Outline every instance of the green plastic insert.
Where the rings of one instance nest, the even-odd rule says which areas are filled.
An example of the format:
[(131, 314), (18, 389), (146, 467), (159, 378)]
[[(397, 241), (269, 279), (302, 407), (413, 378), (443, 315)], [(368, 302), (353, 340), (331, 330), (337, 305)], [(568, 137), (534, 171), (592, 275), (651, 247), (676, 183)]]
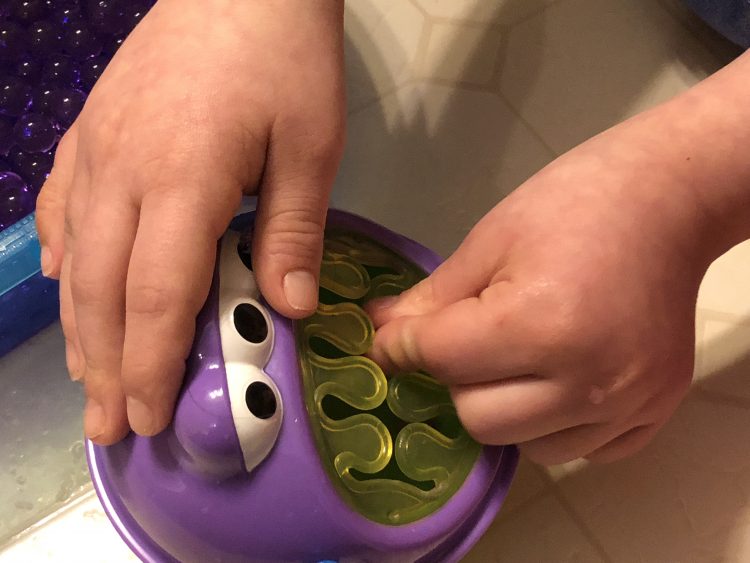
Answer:
[(376, 363), (363, 356), (372, 344), (374, 327), (361, 306), (371, 298), (398, 294), (425, 277), (424, 272), (394, 252), (359, 234), (331, 231), (326, 233), (321, 275), (320, 303), (315, 316), (296, 322), (297, 341), (305, 388), (305, 400), (321, 459), (332, 481), (348, 504), (365, 517), (382, 524), (401, 525), (416, 521), (436, 511), (460, 488), (478, 458), (481, 447), (473, 441), (460, 424), (447, 389), (427, 374), (412, 373), (387, 376)]

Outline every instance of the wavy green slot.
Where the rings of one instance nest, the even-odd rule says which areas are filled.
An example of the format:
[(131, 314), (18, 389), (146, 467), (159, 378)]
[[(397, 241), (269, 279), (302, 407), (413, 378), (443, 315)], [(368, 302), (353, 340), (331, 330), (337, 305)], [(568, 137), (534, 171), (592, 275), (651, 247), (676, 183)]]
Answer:
[(424, 278), (424, 273), (405, 259), (368, 238), (356, 233), (329, 231), (326, 235), (321, 274), (321, 294), (318, 310), (312, 317), (296, 322), (295, 328), (304, 383), (306, 404), (322, 463), (342, 497), (353, 509), (373, 521), (389, 525), (408, 524), (434, 513), (461, 487), (479, 456), (480, 446), (470, 438), (460, 424), (447, 389), (424, 372), (387, 377), (376, 363), (363, 356), (372, 344), (374, 329), (362, 306), (371, 298), (398, 294)]

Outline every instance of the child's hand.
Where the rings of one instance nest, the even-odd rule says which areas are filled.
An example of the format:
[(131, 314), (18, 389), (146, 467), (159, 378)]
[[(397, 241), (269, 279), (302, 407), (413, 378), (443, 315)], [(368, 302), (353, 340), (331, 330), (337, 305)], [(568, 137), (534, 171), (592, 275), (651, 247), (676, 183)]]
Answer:
[[(586, 456), (603, 462), (632, 454), (648, 442), (674, 411), (690, 384), (693, 364), (695, 303), (700, 280), (711, 260), (748, 234), (748, 167), (740, 152), (750, 134), (739, 112), (742, 87), (737, 83), (736, 105), (716, 105), (704, 87), (700, 98), (690, 95), (595, 138), (548, 166), (485, 216), (451, 257), (427, 279), (397, 298), (369, 305), (377, 330), (372, 357), (391, 371), (423, 368), (451, 386), (458, 413), (469, 432), (481, 442), (493, 444), (517, 443), (531, 459), (548, 465)], [(736, 228), (744, 219), (744, 236)], [(727, 84), (715, 91), (732, 92)]]
[(317, 280), (328, 195), (342, 149), (344, 114), (342, 68), (343, 2), (330, 0), (276, 0), (184, 2), (180, 0), (160, 0), (118, 52), (93, 91), (81, 115), (60, 143), (53, 171), (40, 196), (37, 210), (45, 273), (61, 280), (61, 316), (66, 339), (69, 370), (75, 379), (83, 377), (88, 400), (84, 420), (86, 435), (102, 445), (122, 439), (129, 427), (141, 434), (154, 435), (169, 423), (194, 333), (194, 320), (210, 288), (217, 240), (226, 228), (244, 193), (261, 193), (253, 259), (262, 291), (272, 306), (287, 316), (300, 317), (312, 312), (317, 304)]

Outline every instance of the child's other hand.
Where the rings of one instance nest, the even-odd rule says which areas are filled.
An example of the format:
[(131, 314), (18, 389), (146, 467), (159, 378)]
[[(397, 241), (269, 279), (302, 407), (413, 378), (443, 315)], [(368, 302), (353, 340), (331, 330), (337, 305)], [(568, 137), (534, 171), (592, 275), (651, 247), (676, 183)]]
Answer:
[(61, 312), (71, 376), (84, 379), (87, 402), (84, 420), (86, 435), (102, 445), (118, 441), (131, 428), (139, 434), (154, 435), (169, 423), (194, 333), (194, 321), (210, 287), (217, 239), (223, 234), (244, 192), (260, 194), (254, 253), (261, 290), (272, 306), (287, 316), (300, 317), (313, 311), (317, 302), (317, 281), (328, 196), (342, 150), (344, 123), (342, 64), (343, 2), (328, 0), (206, 1), (160, 0), (117, 53), (57, 151), (54, 169), (38, 200), (38, 221), (45, 273), (61, 280)]
[(680, 182), (656, 156), (646, 128), (630, 124), (592, 140), (547, 167), (482, 218), (456, 252), (435, 273), (397, 299), (372, 303), (369, 309), (378, 328), (371, 356), (391, 371), (423, 368), (450, 385), (460, 418), (474, 438), (488, 444), (517, 443), (531, 459), (548, 465), (586, 456), (603, 462), (625, 456), (646, 444), (675, 409), (689, 386), (693, 368), (695, 303), (700, 280), (710, 260), (699, 251), (701, 215)]

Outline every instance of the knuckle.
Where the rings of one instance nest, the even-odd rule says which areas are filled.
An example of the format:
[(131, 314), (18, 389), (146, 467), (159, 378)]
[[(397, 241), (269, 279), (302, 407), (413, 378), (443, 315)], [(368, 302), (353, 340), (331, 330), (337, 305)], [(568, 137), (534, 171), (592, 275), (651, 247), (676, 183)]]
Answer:
[(70, 278), (70, 287), (73, 300), (76, 304), (91, 305), (96, 305), (102, 302), (106, 295), (106, 291), (105, 287), (94, 279), (73, 269)]
[(433, 277), (429, 276), (415, 285), (403, 292), (401, 296), (402, 302), (408, 303), (418, 309), (422, 305), (428, 305), (437, 301), (438, 296), (437, 293), (439, 289), (436, 285)]
[(488, 303), (486, 307), (483, 308), (487, 317), (488, 326), (490, 331), (494, 334), (501, 332), (507, 325), (512, 314), (510, 309), (505, 303), (501, 306), (497, 303)]
[(150, 395), (149, 391), (159, 378), (159, 371), (156, 365), (148, 354), (140, 354), (136, 356), (125, 356), (123, 360), (121, 379), (123, 390), (126, 395), (132, 395), (136, 393)]
[(59, 166), (63, 160), (67, 160), (73, 156), (73, 152), (77, 147), (77, 132), (78, 128), (75, 122), (61, 138), (55, 151), (54, 161), (54, 165)]
[(46, 219), (47, 214), (60, 208), (61, 198), (55, 191), (50, 183), (55, 180), (48, 179), (44, 186), (42, 188), (36, 202), (36, 208), (37, 216), (42, 216)]
[(308, 114), (288, 116), (282, 125), (281, 134), (288, 138), (290, 143), (306, 161), (321, 163), (337, 162), (344, 148), (346, 136), (345, 116), (343, 112), (326, 111), (325, 115), (321, 118), (311, 120)]
[(184, 358), (180, 355), (174, 355), (167, 352), (161, 354), (159, 349), (153, 348), (145, 352), (139, 350), (137, 354), (127, 353), (123, 359), (121, 379), (122, 386), (126, 395), (160, 398), (164, 396), (171, 396), (175, 393), (181, 382), (184, 369)]
[(166, 287), (155, 284), (137, 284), (127, 288), (126, 314), (133, 314), (155, 318), (159, 318), (164, 316), (170, 312), (178, 301), (175, 291)]
[(265, 231), (259, 239), (262, 243), (267, 254), (275, 258), (285, 257), (310, 262), (319, 260), (322, 250), (323, 228), (323, 220), (313, 216), (310, 212), (298, 206), (287, 209), (278, 210), (269, 219)]
[(346, 137), (345, 128), (342, 126), (332, 126), (324, 129), (316, 135), (309, 144), (308, 154), (312, 159), (324, 161), (331, 160), (337, 161), (343, 151)]
[(70, 214), (66, 213), (64, 217), (64, 234), (71, 239), (75, 239), (75, 231), (72, 218)]

